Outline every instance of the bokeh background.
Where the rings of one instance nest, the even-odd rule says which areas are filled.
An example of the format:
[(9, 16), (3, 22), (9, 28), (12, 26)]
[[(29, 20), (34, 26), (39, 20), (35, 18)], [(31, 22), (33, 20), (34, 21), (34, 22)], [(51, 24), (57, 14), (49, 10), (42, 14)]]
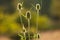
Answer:
[[(55, 40), (55, 38), (57, 38), (56, 40), (59, 40), (60, 36), (58, 36), (60, 31), (59, 30), (60, 30), (60, 0), (0, 0), (0, 32), (1, 34), (5, 34), (5, 33), (18, 33), (21, 32), (23, 29), (21, 23), (20, 17), (18, 16), (19, 14), (18, 10), (17, 10), (17, 5), (18, 3), (23, 3), (23, 6), (22, 7), (23, 7), (22, 12), (21, 12), (24, 16), (22, 16), (22, 21), (23, 21), (24, 26), (26, 29), (29, 29), (27, 28), (28, 27), (28, 22), (27, 19), (24, 16), (26, 16), (26, 12), (29, 11), (31, 12), (31, 20), (30, 20), (30, 23), (31, 25), (30, 26), (31, 27), (30, 30), (31, 32), (35, 33), (36, 30), (36, 17), (37, 17), (37, 12), (36, 12), (36, 8), (35, 7), (38, 2), (41, 5), (41, 8), (39, 12), (39, 17), (38, 18), (40, 19), (38, 20), (38, 25), (40, 25), (38, 26), (38, 32), (41, 34), (41, 40), (44, 40), (46, 38), (46, 40), (52, 40), (52, 39)], [(53, 36), (52, 38), (51, 36)], [(54, 37), (55, 35), (56, 37)], [(54, 35), (54, 34), (56, 34)], [(50, 36), (50, 35), (52, 35)], [(46, 36), (48, 36), (46, 37)], [(48, 38), (48, 37), (50, 37)], [(58, 35), (57, 35), (58, 34)], [(58, 37), (59, 37), (59, 38)]]

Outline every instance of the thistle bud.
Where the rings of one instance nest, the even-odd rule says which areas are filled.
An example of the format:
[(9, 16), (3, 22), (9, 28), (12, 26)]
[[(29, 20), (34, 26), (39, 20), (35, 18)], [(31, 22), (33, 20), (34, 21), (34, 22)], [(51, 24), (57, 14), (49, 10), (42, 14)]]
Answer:
[(31, 15), (30, 11), (27, 11), (26, 14), (27, 19), (31, 19)]
[(36, 4), (36, 10), (40, 10), (40, 4)]
[(20, 3), (18, 3), (17, 8), (17, 10), (21, 10), (22, 8), (22, 4)]

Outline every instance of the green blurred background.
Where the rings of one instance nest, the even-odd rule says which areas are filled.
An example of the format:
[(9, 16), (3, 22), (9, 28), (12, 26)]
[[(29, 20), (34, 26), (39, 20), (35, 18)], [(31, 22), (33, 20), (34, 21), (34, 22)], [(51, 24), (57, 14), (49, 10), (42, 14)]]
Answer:
[[(31, 12), (31, 23), (30, 24), (31, 24), (31, 26), (30, 25), (31, 28), (30, 31), (35, 32), (36, 31), (36, 17), (38, 16), (36, 14), (37, 14), (35, 7), (38, 2), (41, 5), (41, 9), (39, 13), (41, 15), (38, 18), (39, 18), (38, 23), (39, 26), (38, 26), (38, 29), (39, 31), (45, 31), (45, 30), (54, 30), (54, 29), (59, 29), (60, 28), (60, 25), (59, 25), (60, 24), (60, 21), (58, 21), (60, 19), (59, 13), (58, 14), (54, 14), (53, 12), (57, 13), (58, 11), (56, 11), (56, 12), (54, 11), (53, 10), (51, 11), (52, 8), (50, 8), (50, 6), (48, 6), (49, 4), (48, 5), (49, 1), (46, 0), (44, 1), (44, 0), (2, 0), (0, 1), (0, 31), (1, 33), (4, 33), (4, 32), (12, 32), (13, 33), (13, 32), (21, 32), (23, 29), (22, 29), (21, 21), (18, 15), (19, 12), (18, 12), (17, 7), (16, 7), (19, 2), (21, 3), (23, 2), (23, 10), (22, 10), (22, 14), (24, 14), (26, 16), (26, 12), (29, 11)], [(27, 24), (28, 24), (27, 19), (24, 17), (22, 16), (23, 21), (22, 19), (23, 23), (24, 23), (25, 28), (27, 29), (28, 26)], [(55, 7), (56, 5), (54, 5), (54, 2), (53, 3), (51, 1), (52, 5), (51, 5), (52, 7)], [(48, 11), (47, 8), (49, 9), (50, 11), (49, 11), (49, 15), (46, 13)], [(59, 8), (55, 10), (59, 10)], [(47, 4), (46, 2), (48, 2)], [(51, 14), (50, 12), (52, 12)], [(58, 20), (56, 20), (57, 18)], [(54, 19), (54, 18), (56, 18)], [(45, 6), (44, 6), (45, 5)], [(53, 6), (52, 5), (53, 5)], [(60, 7), (60, 6), (59, 6)], [(50, 8), (50, 9), (49, 8)], [(53, 11), (53, 12), (52, 11)], [(55, 17), (56, 16), (56, 17)]]

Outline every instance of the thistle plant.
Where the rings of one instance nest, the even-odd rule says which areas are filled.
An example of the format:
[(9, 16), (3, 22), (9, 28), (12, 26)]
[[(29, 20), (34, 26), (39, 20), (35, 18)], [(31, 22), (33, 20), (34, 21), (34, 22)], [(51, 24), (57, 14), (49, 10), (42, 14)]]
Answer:
[[(31, 16), (31, 12), (29, 11), (26, 12), (26, 15), (23, 15), (21, 11), (22, 9), (22, 5), (23, 4), (19, 3), (18, 2), (17, 9), (19, 13), (18, 13), (20, 17), (22, 28), (22, 30), (23, 28), (22, 33), (18, 33), (18, 34), (21, 38), (21, 40), (31, 40), (32, 39), (38, 40), (39, 36), (38, 31), (38, 20), (40, 7), (40, 4), (36, 4), (37, 17), (36, 24), (36, 34), (32, 32), (30, 32), (30, 27), (31, 23), (30, 25)], [(28, 22), (28, 31), (24, 26), (24, 22), (23, 24), (22, 17), (20, 16), (24, 16)], [(36, 38), (37, 38), (38, 39), (36, 39)]]

